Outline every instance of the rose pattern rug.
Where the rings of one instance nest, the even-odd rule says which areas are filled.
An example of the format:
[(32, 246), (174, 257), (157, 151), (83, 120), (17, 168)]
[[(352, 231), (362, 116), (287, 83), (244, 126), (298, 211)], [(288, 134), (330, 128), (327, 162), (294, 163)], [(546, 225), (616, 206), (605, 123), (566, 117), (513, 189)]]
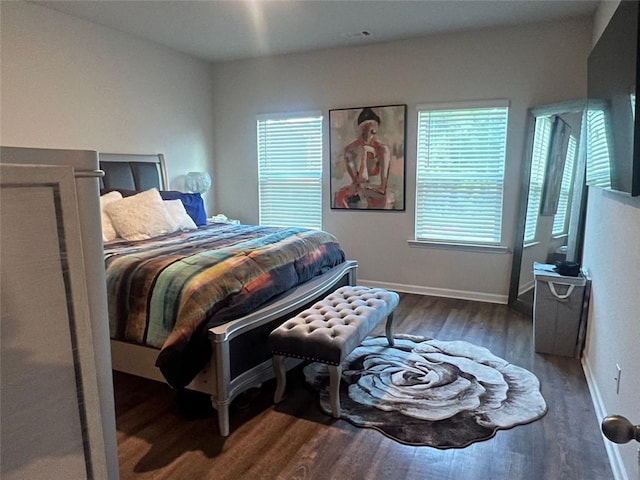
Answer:
[[(493, 437), (497, 431), (532, 422), (545, 415), (548, 407), (540, 392), (540, 382), (533, 373), (494, 355), (487, 349), (464, 341), (444, 341), (403, 334), (395, 336), (395, 346), (390, 348), (385, 337), (369, 337), (343, 361), (341, 387), (341, 417), (358, 426), (376, 428), (386, 435), (402, 443), (414, 445), (426, 445), (438, 448), (459, 448)], [(319, 391), (321, 409), (327, 413), (331, 412), (326, 364), (312, 363), (303, 368), (306, 382)]]

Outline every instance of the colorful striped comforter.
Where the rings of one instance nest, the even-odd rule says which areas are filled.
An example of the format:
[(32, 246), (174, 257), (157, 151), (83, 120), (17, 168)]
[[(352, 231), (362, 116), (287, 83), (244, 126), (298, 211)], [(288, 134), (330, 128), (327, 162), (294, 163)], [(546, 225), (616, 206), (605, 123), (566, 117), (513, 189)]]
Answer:
[(156, 364), (173, 387), (186, 386), (210, 358), (211, 348), (205, 333), (208, 329), (252, 312), (273, 298), (343, 262), (345, 257), (334, 236), (326, 232), (299, 228), (280, 228), (240, 225), (212, 224), (190, 232), (180, 232), (165, 236), (136, 242), (118, 242), (105, 245), (105, 254), (110, 332), (112, 338), (154, 347), (160, 349)]

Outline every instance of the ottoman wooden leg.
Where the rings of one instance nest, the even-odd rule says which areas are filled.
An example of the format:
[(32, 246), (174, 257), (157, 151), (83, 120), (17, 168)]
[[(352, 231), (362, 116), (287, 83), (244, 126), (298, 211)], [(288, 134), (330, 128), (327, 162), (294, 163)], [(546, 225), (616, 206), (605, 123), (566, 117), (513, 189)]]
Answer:
[(392, 331), (393, 311), (387, 316), (385, 332), (388, 342), (390, 346), (394, 346), (394, 340)]
[(333, 366), (335, 365), (328, 365), (329, 374), (330, 380), (329, 388), (331, 408), (332, 408), (332, 416), (335, 418), (340, 418), (340, 398), (339, 394), (341, 377), (341, 365)]
[(276, 390), (274, 396), (274, 403), (278, 403), (282, 400), (284, 393), (286, 385), (286, 372), (284, 364), (284, 356), (275, 354), (277, 355), (273, 355), (273, 364), (276, 378), (277, 382)]

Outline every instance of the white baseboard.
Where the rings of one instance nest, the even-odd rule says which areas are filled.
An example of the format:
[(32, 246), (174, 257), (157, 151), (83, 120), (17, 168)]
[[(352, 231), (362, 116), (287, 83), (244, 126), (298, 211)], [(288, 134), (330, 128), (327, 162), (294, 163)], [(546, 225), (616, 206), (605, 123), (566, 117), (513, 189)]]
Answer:
[[(582, 363), (583, 369), (596, 413), (596, 416), (599, 422), (608, 415), (604, 403), (587, 358), (583, 356)], [(615, 480), (629, 480), (629, 478), (622, 460), (618, 446), (614, 443), (609, 441), (603, 436), (603, 440)]]
[(461, 299), (466, 300), (472, 300), (491, 303), (508, 304), (508, 295), (490, 294), (479, 292), (466, 291), (427, 287), (385, 282), (379, 282), (362, 279), (358, 279), (358, 284), (373, 288), (382, 288), (397, 292), (408, 293), (423, 295), (429, 295), (441, 297)]

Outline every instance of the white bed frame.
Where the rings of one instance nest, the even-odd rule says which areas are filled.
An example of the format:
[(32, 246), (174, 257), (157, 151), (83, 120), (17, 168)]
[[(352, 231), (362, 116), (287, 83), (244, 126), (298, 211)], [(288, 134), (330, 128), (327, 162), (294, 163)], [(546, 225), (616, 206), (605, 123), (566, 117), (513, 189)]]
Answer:
[[(212, 406), (217, 410), (219, 429), (222, 436), (229, 436), (229, 405), (235, 397), (249, 388), (257, 386), (275, 376), (271, 359), (267, 359), (232, 377), (232, 364), (231, 341), (273, 322), (281, 323), (311, 303), (327, 295), (342, 285), (356, 285), (357, 261), (346, 261), (322, 275), (294, 288), (257, 311), (238, 319), (210, 329), (208, 334), (212, 347), (212, 357), (206, 366), (186, 388), (211, 395)], [(115, 370), (154, 380), (166, 382), (155, 363), (159, 351), (153, 348), (115, 340), (111, 340), (112, 365)], [(100, 162), (144, 162), (157, 164), (159, 188), (166, 189), (166, 176), (162, 154), (153, 155), (100, 154)], [(300, 362), (292, 358), (286, 366), (290, 368)]]

